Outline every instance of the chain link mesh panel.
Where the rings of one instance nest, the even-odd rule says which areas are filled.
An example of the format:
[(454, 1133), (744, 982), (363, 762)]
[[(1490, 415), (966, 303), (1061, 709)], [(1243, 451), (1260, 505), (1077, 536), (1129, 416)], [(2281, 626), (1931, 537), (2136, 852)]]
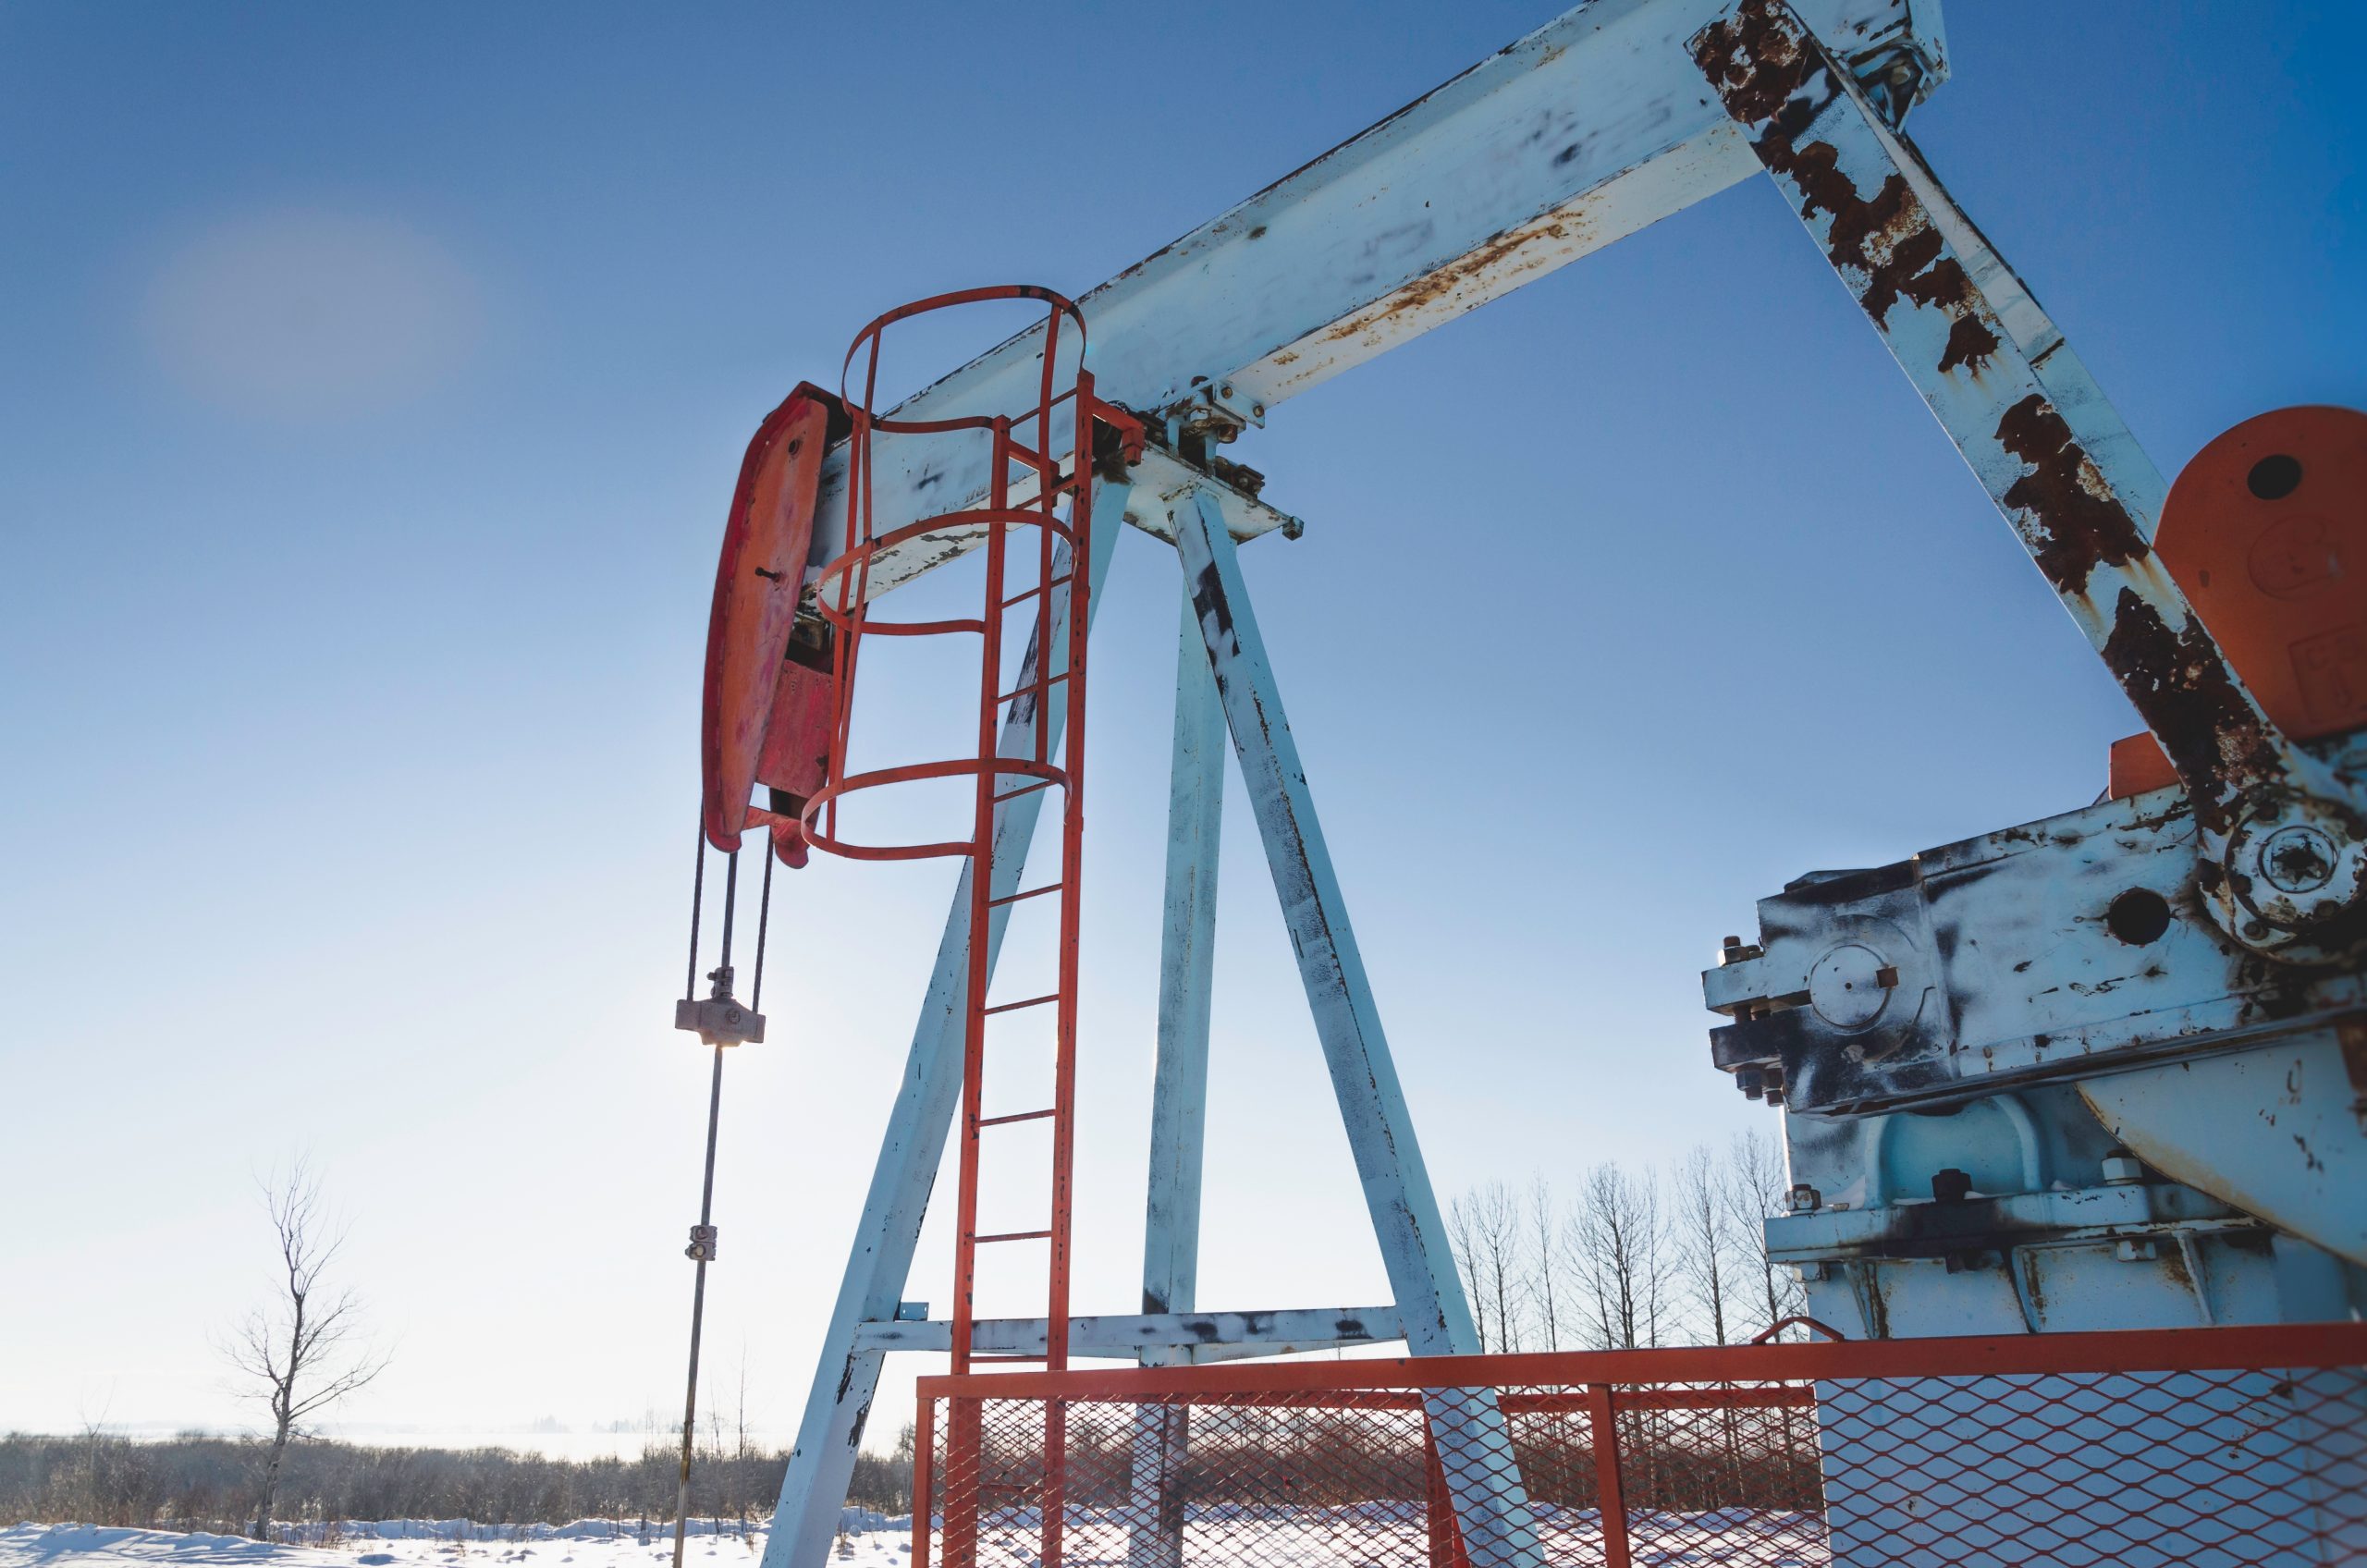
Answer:
[[(1340, 1568), (1628, 1568), (1637, 1564), (1833, 1568), (2245, 1568), (2367, 1563), (2367, 1374), (2348, 1366), (1664, 1383), (1577, 1383), (1116, 1393), (1134, 1374), (1092, 1375), (1088, 1398), (928, 1397), (927, 1507), (916, 1514), (915, 1568), (1181, 1568), (1206, 1563)], [(1325, 1367), (1345, 1382), (1356, 1363)], [(985, 1391), (998, 1378), (959, 1379)]]

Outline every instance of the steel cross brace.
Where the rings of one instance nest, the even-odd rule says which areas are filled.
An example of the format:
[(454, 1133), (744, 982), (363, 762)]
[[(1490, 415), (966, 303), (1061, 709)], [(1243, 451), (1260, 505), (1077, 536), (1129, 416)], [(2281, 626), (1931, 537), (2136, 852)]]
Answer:
[[(1069, 1319), (1072, 1355), (1171, 1364), (1159, 1357), (1161, 1352), (1175, 1352), (1175, 1362), (1226, 1359), (1229, 1355), (1274, 1355), (1381, 1342), (1399, 1338), (1394, 1307), (1295, 1308), (1258, 1312), (1192, 1312), (1120, 1316), (1076, 1316)], [(944, 1352), (951, 1345), (951, 1323), (941, 1320), (870, 1322), (861, 1326), (856, 1343), (865, 1349)], [(977, 1354), (1042, 1356), (1048, 1342), (1046, 1319), (978, 1319), (973, 1323), (973, 1348)]]
[[(1177, 545), (1190, 602), (1269, 862), (1409, 1349), (1417, 1355), (1475, 1354), (1478, 1338), (1295, 745), (1220, 504), (1203, 495), (1176, 511)], [(1474, 1562), (1532, 1568), (1543, 1560), (1508, 1430), (1491, 1389), (1429, 1390), (1424, 1403), (1466, 1547)]]
[(1952, 202), (1903, 135), (1883, 123), (1865, 92), (1784, 0), (1744, 0), (1689, 40), (1690, 54), (1734, 120), (2173, 763), (2193, 803), (2203, 859), (2201, 877), (2218, 922), (2247, 948), (2298, 958), (2326, 956), (2315, 936), (2356, 907), (2367, 884), (2367, 833), (2327, 768), (2290, 741), (2266, 716), (2150, 546), (2163, 490), (2160, 476), (2018, 280)]

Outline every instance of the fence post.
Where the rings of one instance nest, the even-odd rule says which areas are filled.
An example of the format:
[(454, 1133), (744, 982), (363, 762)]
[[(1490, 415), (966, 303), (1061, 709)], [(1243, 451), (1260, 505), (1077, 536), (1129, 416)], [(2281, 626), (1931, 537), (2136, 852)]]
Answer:
[(1042, 1568), (1061, 1568), (1064, 1547), (1067, 1465), (1067, 1401), (1054, 1396), (1045, 1402), (1046, 1452), (1041, 1498), (1041, 1547), (1039, 1560)]
[(1429, 1568), (1469, 1568), (1452, 1494), (1448, 1489), (1433, 1431), (1426, 1415), (1424, 1421), (1425, 1510), (1429, 1554)]
[(1627, 1512), (1624, 1498), (1613, 1390), (1609, 1384), (1588, 1384), (1588, 1407), (1598, 1482), (1598, 1513), (1601, 1525), (1605, 1568), (1631, 1568)]
[(911, 1555), (912, 1568), (929, 1568), (932, 1539), (932, 1495), (934, 1488), (934, 1431), (935, 1398), (925, 1395), (916, 1401), (912, 1484), (914, 1541)]
[(986, 1464), (983, 1430), (983, 1400), (975, 1395), (954, 1394), (948, 1396), (944, 1516), (941, 1561), (945, 1568), (975, 1568), (978, 1529), (986, 1486)]

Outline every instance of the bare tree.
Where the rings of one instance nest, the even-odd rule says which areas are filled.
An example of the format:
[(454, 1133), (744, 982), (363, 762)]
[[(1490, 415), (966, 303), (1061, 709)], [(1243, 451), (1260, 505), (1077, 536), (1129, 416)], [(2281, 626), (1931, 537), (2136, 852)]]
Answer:
[(1563, 1252), (1559, 1231), (1558, 1206), (1550, 1183), (1541, 1174), (1533, 1177), (1527, 1201), (1525, 1268), (1530, 1299), (1536, 1310), (1538, 1326), (1548, 1352), (1559, 1351), (1564, 1303), (1557, 1294), (1556, 1285)]
[(325, 1210), (318, 1180), (300, 1156), (281, 1174), (258, 1182), (278, 1249), (278, 1276), (270, 1303), (253, 1309), (231, 1332), (221, 1348), (250, 1396), (266, 1404), (273, 1427), (260, 1481), (253, 1536), (267, 1539), (276, 1491), (288, 1444), (307, 1433), (307, 1420), (375, 1379), (389, 1359), (371, 1349), (362, 1337), (360, 1302), (349, 1290), (327, 1288), (323, 1276), (343, 1244), (343, 1231)]
[(1674, 1256), (1697, 1328), (1706, 1331), (1710, 1344), (1727, 1344), (1739, 1304), (1734, 1298), (1740, 1280), (1734, 1241), (1734, 1229), (1727, 1217), (1724, 1182), (1710, 1147), (1698, 1145), (1680, 1160), (1674, 1171), (1671, 1230)]
[(1580, 1188), (1576, 1205), (1564, 1219), (1564, 1234), (1579, 1290), (1583, 1329), (1596, 1348), (1647, 1348), (1662, 1342), (1667, 1305), (1665, 1227), (1657, 1181), (1650, 1173), (1632, 1178), (1612, 1161), (1590, 1169)]
[(1462, 1278), (1465, 1293), (1475, 1318), (1482, 1352), (1487, 1349), (1487, 1323), (1481, 1282), (1481, 1247), (1478, 1232), (1476, 1207), (1470, 1194), (1459, 1194), (1451, 1204), (1446, 1218), (1449, 1246)]
[(1805, 1293), (1796, 1274), (1769, 1256), (1763, 1221), (1784, 1211), (1788, 1178), (1783, 1151), (1766, 1132), (1738, 1133), (1729, 1146), (1722, 1187), (1722, 1208), (1735, 1251), (1756, 1274), (1751, 1314), (1760, 1330), (1806, 1309)]
[(1519, 1321), (1522, 1314), (1523, 1232), (1520, 1198), (1502, 1181), (1493, 1181), (1457, 1198), (1450, 1210), (1449, 1233), (1451, 1246), (1457, 1253), (1469, 1292), (1482, 1351), (1509, 1352), (1520, 1349)]

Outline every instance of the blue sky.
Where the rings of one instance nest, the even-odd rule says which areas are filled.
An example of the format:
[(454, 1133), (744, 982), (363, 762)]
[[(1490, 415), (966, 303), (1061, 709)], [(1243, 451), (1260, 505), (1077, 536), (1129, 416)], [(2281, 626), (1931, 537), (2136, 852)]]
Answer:
[[(0, 1427), (234, 1419), (209, 1338), (265, 1284), (251, 1173), (310, 1145), (354, 1224), (347, 1261), (399, 1359), (351, 1415), (439, 1427), (632, 1416), (677, 1400), (705, 1062), (665, 1024), (680, 971), (703, 624), (723, 508), (753, 423), (798, 378), (827, 380), (856, 325), (912, 295), (1017, 279), (1081, 291), (1547, 18), (1550, 6), (1205, 5), (1185, 8), (13, 6), (0, 23), (0, 731), (8, 741), (0, 827)], [(1766, 1121), (1708, 1068), (1696, 973), (1761, 896), (1808, 868), (1868, 864), (2086, 802), (2133, 717), (1772, 188), (1753, 181), (1291, 403), (1238, 450), (1309, 530), (1244, 558), (1439, 1187), (1650, 1160)], [(2165, 472), (2236, 420), (2293, 402), (2367, 403), (2359, 9), (2343, 6), (1957, 3), (1949, 15), (1956, 77), (1913, 124), (1934, 165), (2044, 300)], [(768, 1427), (792, 1423), (939, 922), (950, 868), (816, 865), (779, 895), (773, 1044), (735, 1057), (728, 1087), (710, 1341)], [(1271, 896), (1237, 794), (1223, 875), (1204, 1305), (1361, 1304), (1385, 1294)], [(1078, 1307), (1134, 1299), (1174, 609), (1171, 556), (1123, 540), (1097, 639)], [(948, 1245), (937, 1217), (912, 1293), (942, 1301)], [(1453, 563), (1423, 552), (1443, 513), (1471, 545)]]

